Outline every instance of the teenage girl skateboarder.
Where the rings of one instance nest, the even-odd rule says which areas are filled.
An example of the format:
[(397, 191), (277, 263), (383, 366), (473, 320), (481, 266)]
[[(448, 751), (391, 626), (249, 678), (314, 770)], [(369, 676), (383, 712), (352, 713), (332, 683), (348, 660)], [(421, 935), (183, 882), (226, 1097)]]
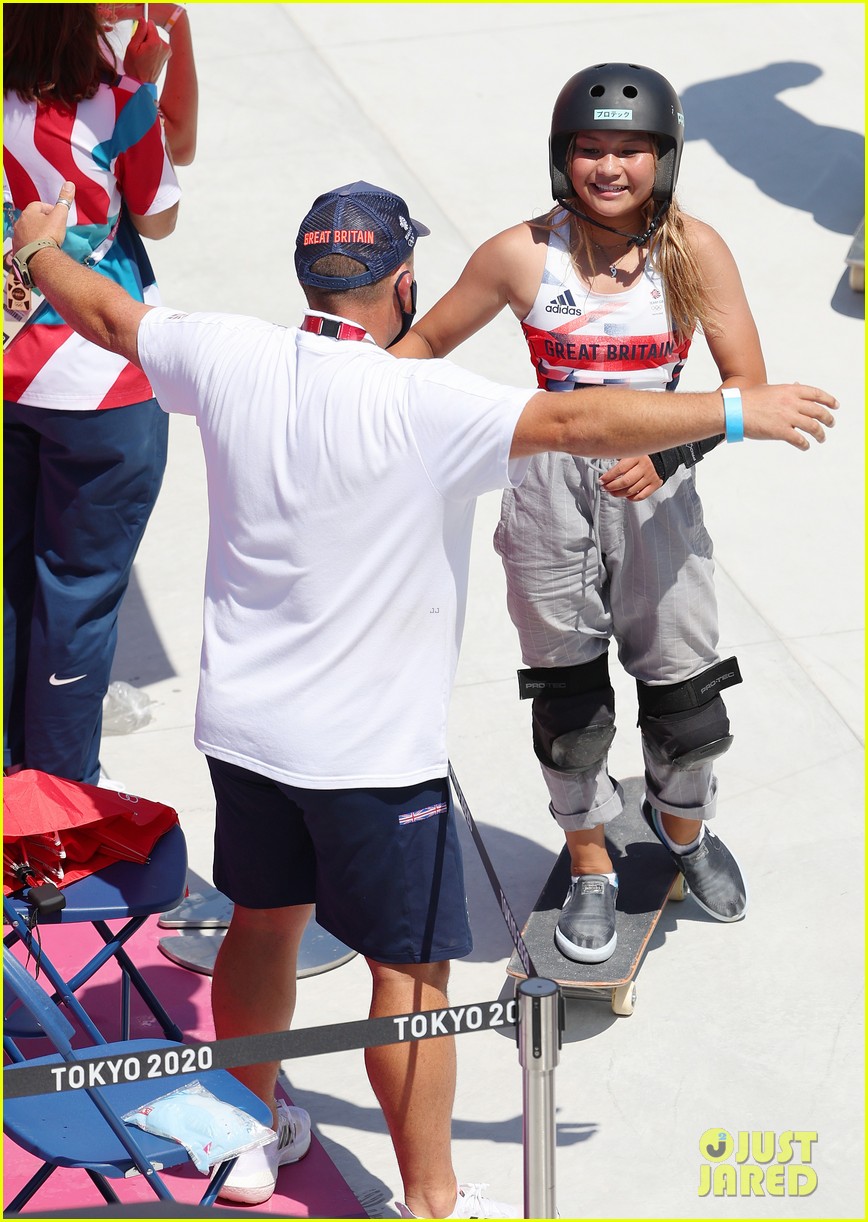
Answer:
[[(561, 953), (579, 962), (603, 962), (615, 950), (616, 873), (605, 846), (604, 829), (623, 809), (623, 791), (607, 772), (607, 755), (616, 727), (606, 651), (613, 637), (624, 669), (636, 680), (645, 767), (645, 818), (672, 855), (700, 906), (720, 921), (738, 921), (746, 909), (746, 888), (735, 857), (708, 827), (718, 801), (713, 762), (732, 742), (721, 690), (742, 680), (735, 659), (720, 661), (711, 541), (705, 529), (692, 467), (720, 439), (640, 458), (597, 460), (552, 453), (535, 456), (523, 485), (505, 493), (494, 544), (505, 566), (509, 609), (528, 670), (520, 673), (522, 696), (532, 697), (533, 743), (550, 793), (552, 814), (565, 833), (572, 861), (571, 882), (554, 936)], [(392, 351), (409, 356), (443, 356), (509, 306), (521, 324), (540, 387), (550, 390), (619, 383), (658, 392), (675, 390), (695, 331), (701, 329), (718, 369), (736, 432), (738, 390), (767, 380), (759, 339), (732, 253), (713, 228), (681, 211), (673, 195), (683, 146), (684, 121), (678, 97), (666, 78), (646, 67), (611, 62), (584, 69), (567, 81), (554, 106), (549, 146), (553, 209), (544, 216), (515, 226), (486, 241), (471, 258), (456, 284)]]

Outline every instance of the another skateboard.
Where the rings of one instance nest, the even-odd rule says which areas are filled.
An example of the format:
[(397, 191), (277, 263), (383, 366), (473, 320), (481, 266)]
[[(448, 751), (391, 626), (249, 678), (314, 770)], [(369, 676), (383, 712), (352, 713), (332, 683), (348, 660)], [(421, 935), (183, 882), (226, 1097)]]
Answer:
[[(161, 938), (158, 942), (159, 949), (167, 958), (183, 967), (203, 975), (213, 975), (216, 957), (227, 929), (212, 926), (179, 930), (175, 936)], [(299, 949), (297, 978), (302, 979), (334, 969), (353, 959), (357, 953), (334, 937), (311, 919), (306, 929)]]
[(864, 217), (855, 233), (845, 261), (849, 269), (848, 276), (850, 288), (855, 292), (864, 292), (865, 281), (864, 264)]
[[(231, 900), (214, 888), (206, 886), (200, 891), (191, 893), (175, 908), (161, 915), (158, 926), (176, 931), (174, 936), (159, 938), (158, 945), (160, 951), (173, 962), (203, 975), (212, 975), (217, 954), (232, 916), (234, 906)], [(356, 953), (311, 919), (306, 927), (299, 949), (297, 975), (299, 979), (319, 974), (342, 965), (355, 957)]]
[[(687, 893), (687, 886), (669, 854), (647, 825), (633, 802), (607, 829), (607, 846), (619, 879), (616, 916), (617, 944), (612, 957), (600, 964), (582, 964), (564, 957), (554, 942), (554, 932), (569, 886), (571, 861), (566, 846), (559, 857), (521, 934), (538, 974), (559, 984), (566, 996), (580, 996), (599, 991), (609, 992), (613, 1011), (619, 1015), (632, 1015), (636, 1000), (635, 977), (649, 941), (668, 899), (681, 900)], [(516, 952), (506, 968), (509, 975), (523, 980), (526, 975)]]
[(157, 921), (160, 928), (177, 929), (224, 929), (228, 927), (234, 908), (232, 901), (222, 893), (206, 884), (200, 891), (191, 892), (174, 908), (162, 914)]

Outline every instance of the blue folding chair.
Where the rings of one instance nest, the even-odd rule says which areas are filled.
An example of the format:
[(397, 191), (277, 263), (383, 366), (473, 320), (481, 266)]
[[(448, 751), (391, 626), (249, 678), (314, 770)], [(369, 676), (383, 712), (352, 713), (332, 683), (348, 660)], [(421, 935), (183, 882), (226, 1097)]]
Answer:
[[(112, 957), (121, 967), (120, 1028), (122, 1040), (130, 1037), (130, 987), (134, 987), (168, 1038), (178, 1041), (184, 1038), (124, 948), (127, 942), (150, 916), (171, 909), (181, 901), (186, 891), (187, 863), (186, 842), (179, 824), (174, 826), (157, 840), (147, 864), (119, 861), (62, 889), (67, 904), (59, 911), (39, 916), (38, 926), (92, 923), (105, 945), (79, 970), (68, 979), (54, 966), (30, 924), (33, 913), (22, 892), (4, 898), (4, 924), (10, 927), (3, 944), (10, 947), (20, 940), (44, 971), (54, 990), (54, 1002), (66, 1005), (93, 1040), (103, 1038), (74, 995)], [(6, 1029), (12, 1036), (34, 1034), (30, 1024), (20, 1025), (13, 1010), (5, 1013)], [(118, 931), (112, 931), (106, 922), (121, 919), (127, 921)]]
[[(19, 1147), (43, 1161), (39, 1169), (6, 1207), (6, 1214), (18, 1213), (58, 1168), (84, 1169), (106, 1202), (113, 1205), (121, 1202), (108, 1180), (142, 1174), (159, 1199), (176, 1200), (158, 1171), (190, 1162), (188, 1150), (178, 1142), (125, 1125), (120, 1117), (170, 1091), (197, 1080), (219, 1100), (243, 1110), (266, 1127), (271, 1127), (271, 1109), (227, 1071), (215, 1069), (173, 1076), (169, 1079), (126, 1082), (104, 1087), (89, 1087), (57, 1093), (11, 1097), (10, 1077), (27, 1066), (72, 1063), (97, 1052), (106, 1058), (123, 1057), (177, 1046), (175, 1041), (152, 1039), (127, 1040), (111, 1043), (100, 1040), (86, 1048), (73, 1049), (69, 1038), (75, 1032), (68, 1020), (7, 947), (2, 950), (5, 992), (14, 996), (55, 1048), (54, 1053), (25, 1061), (15, 1043), (7, 1038), (7, 1049), (14, 1062), (3, 1069), (6, 1097), (3, 1112), (4, 1131)], [(199, 1203), (202, 1207), (212, 1205), (237, 1159), (231, 1157), (217, 1167)]]

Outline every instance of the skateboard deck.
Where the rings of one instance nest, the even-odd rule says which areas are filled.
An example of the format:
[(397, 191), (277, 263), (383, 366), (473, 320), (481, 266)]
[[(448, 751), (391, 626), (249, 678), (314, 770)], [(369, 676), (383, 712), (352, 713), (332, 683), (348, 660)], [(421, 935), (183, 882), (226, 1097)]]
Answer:
[[(162, 914), (157, 921), (160, 927), (176, 931), (174, 936), (160, 938), (158, 944), (160, 951), (173, 962), (203, 975), (212, 975), (216, 958), (232, 916), (234, 906), (231, 900), (216, 889), (205, 885), (198, 891), (192, 892), (176, 907)], [(358, 953), (339, 941), (311, 918), (306, 928), (299, 949), (297, 977), (303, 978), (328, 971), (351, 960)]]
[[(614, 1013), (626, 1015), (632, 1013), (636, 998), (635, 977), (649, 941), (668, 899), (682, 899), (686, 891), (682, 877), (668, 853), (645, 822), (632, 801), (629, 807), (607, 827), (607, 846), (619, 879), (616, 915), (617, 943), (614, 953), (606, 962), (595, 964), (579, 963), (564, 957), (554, 942), (554, 931), (569, 887), (570, 859), (566, 846), (558, 858), (522, 932), (529, 954), (538, 974), (559, 984), (566, 996), (579, 996), (601, 991), (609, 991)], [(508, 974), (521, 980), (526, 976), (518, 955), (514, 953), (507, 967)]]
[(864, 292), (864, 217), (855, 233), (845, 261), (849, 270), (848, 275), (850, 288), (855, 292)]
[(162, 914), (157, 921), (160, 928), (180, 929), (227, 928), (231, 919), (234, 906), (231, 900), (213, 887), (204, 886), (201, 890), (189, 893), (176, 907)]
[[(175, 936), (159, 938), (158, 944), (160, 951), (172, 961), (195, 972), (212, 976), (216, 957), (226, 933), (226, 928), (213, 927), (179, 930)], [(306, 929), (299, 949), (297, 978), (301, 979), (320, 974), (338, 967), (354, 958), (357, 953), (334, 937), (311, 919)]]

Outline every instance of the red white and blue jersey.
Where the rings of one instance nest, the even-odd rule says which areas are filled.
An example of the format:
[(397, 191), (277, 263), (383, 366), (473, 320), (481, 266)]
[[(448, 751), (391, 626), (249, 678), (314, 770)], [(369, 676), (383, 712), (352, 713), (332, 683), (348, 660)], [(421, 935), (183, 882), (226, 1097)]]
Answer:
[[(122, 286), (136, 301), (160, 304), (153, 273), (140, 239), (126, 218), (119, 225), (122, 203), (133, 215), (155, 215), (169, 208), (180, 199), (180, 188), (167, 151), (154, 97), (148, 88), (125, 76), (101, 85), (94, 97), (69, 108), (25, 101), (12, 92), (4, 99), (4, 241), (21, 211), (33, 200), (55, 202), (65, 179), (75, 182), (76, 191), (63, 250)], [(4, 399), (30, 406), (66, 410), (91, 410), (123, 406), (149, 399), (154, 394), (145, 375), (126, 360), (79, 337), (46, 301), (4, 353)]]
[(611, 295), (593, 294), (576, 273), (566, 242), (569, 233), (564, 212), (562, 224), (549, 235), (543, 279), (532, 307), (521, 323), (540, 387), (550, 391), (573, 389), (576, 385), (628, 384), (638, 389), (675, 390), (691, 340), (678, 341), (670, 327), (662, 277), (648, 258), (638, 283), (626, 291)]

